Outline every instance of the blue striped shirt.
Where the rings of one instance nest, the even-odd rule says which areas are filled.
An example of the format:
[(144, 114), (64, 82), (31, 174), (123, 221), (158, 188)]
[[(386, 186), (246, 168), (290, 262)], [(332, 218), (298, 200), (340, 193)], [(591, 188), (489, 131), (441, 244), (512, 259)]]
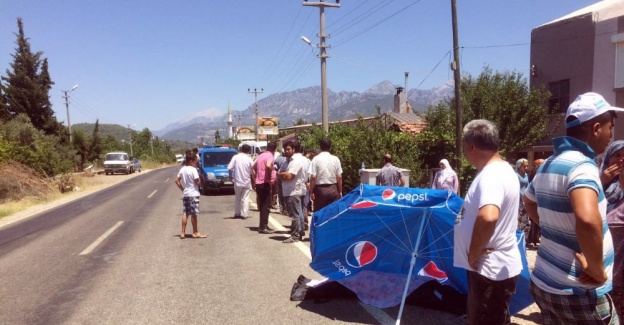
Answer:
[[(598, 169), (594, 160), (595, 153), (587, 144), (574, 138), (565, 136), (553, 138), (554, 153), (538, 170), (533, 180), (525, 192), (525, 196), (530, 200), (537, 203), (542, 238), (531, 279), (541, 289), (551, 293), (565, 295), (579, 295), (602, 296), (612, 289), (612, 271), (614, 258), (613, 243), (606, 220), (606, 210), (607, 202), (600, 182)], [(575, 216), (568, 196), (571, 191), (580, 188), (590, 188), (598, 193), (598, 207), (602, 219), (603, 249), (603, 261), (608, 277), (607, 282), (598, 287), (581, 283), (579, 279), (582, 269), (575, 257), (575, 252), (580, 252), (580, 248), (575, 230), (576, 224)]]

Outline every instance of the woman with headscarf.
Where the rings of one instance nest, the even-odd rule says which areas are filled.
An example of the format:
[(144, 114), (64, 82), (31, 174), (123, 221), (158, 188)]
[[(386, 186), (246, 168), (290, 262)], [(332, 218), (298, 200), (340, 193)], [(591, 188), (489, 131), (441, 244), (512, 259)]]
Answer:
[(528, 215), (524, 206), (522, 198), (526, 189), (529, 183), (528, 166), (528, 160), (524, 158), (516, 160), (516, 171), (520, 185), (519, 208), (518, 224), (518, 228), (528, 234), (529, 228), (529, 220)]
[(624, 197), (624, 193), (620, 187), (618, 176), (622, 170), (621, 160), (624, 156), (624, 140), (619, 140), (611, 143), (606, 150), (600, 168), (600, 178), (607, 201), (607, 212), (611, 211), (614, 207), (614, 205)]
[(612, 282), (613, 288), (610, 294), (616, 308), (618, 315), (622, 317), (624, 302), (624, 192), (622, 188), (624, 187), (624, 177), (622, 159), (624, 156), (624, 141), (618, 140), (610, 144), (606, 149), (600, 169), (600, 178), (608, 204), (607, 209), (607, 222), (612, 237), (615, 256), (613, 267), (613, 278)]
[[(529, 219), (530, 226), (529, 231), (527, 238), (527, 249), (536, 249), (538, 245), (541, 235), (539, 225)], [(537, 170), (543, 163), (545, 159), (536, 159), (533, 164), (533, 168), (529, 176), (529, 182), (531, 182), (537, 172)]]
[(458, 177), (455, 171), (451, 167), (447, 159), (442, 159), (439, 164), (440, 170), (436, 174), (433, 181), (432, 188), (435, 189), (444, 189), (451, 190), (456, 193), (457, 193), (459, 185)]

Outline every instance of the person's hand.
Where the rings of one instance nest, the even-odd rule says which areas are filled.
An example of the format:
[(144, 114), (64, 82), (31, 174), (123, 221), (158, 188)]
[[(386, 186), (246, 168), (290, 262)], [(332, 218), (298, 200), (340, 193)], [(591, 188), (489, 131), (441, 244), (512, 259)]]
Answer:
[(619, 175), (622, 170), (622, 164), (618, 162), (606, 168), (600, 175), (600, 179), (602, 184), (604, 185), (610, 183), (613, 179)]
[(579, 281), (584, 284), (593, 285), (601, 285), (607, 281), (607, 276), (606, 272), (603, 267), (596, 267), (590, 268), (583, 254), (581, 253), (575, 252), (575, 255), (582, 269), (582, 272), (579, 277)]
[(477, 270), (478, 268), (477, 261), (484, 255), (492, 253), (495, 250), (491, 248), (485, 248), (479, 252), (480, 253), (473, 256), (472, 257), (469, 253), (468, 260), (469, 264), (473, 270)]

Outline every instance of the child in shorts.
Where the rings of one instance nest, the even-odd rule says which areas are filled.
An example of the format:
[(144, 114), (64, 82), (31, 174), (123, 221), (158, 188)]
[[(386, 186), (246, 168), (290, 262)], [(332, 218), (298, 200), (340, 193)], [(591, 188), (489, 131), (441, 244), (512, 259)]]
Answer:
[(181, 168), (175, 181), (175, 183), (183, 193), (183, 204), (182, 231), (180, 237), (182, 239), (186, 238), (186, 227), (188, 219), (188, 216), (191, 216), (193, 231), (192, 238), (206, 238), (207, 236), (198, 232), (197, 217), (199, 213), (199, 207), (200, 195), (199, 188), (200, 178), (196, 168), (197, 160), (197, 156), (191, 152), (186, 155), (186, 165)]

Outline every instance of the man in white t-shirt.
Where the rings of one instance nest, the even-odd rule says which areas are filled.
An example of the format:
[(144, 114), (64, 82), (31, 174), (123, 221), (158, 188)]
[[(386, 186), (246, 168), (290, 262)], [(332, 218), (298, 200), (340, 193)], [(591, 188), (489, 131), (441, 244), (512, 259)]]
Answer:
[(478, 174), (467, 191), (460, 219), (454, 230), (454, 266), (467, 269), (468, 289), (467, 316), (469, 324), (510, 324), (509, 302), (516, 289), (516, 281), (522, 269), (521, 257), (516, 242), (517, 214), (519, 202), (519, 184), (515, 171), (499, 154), (499, 135), (497, 127), (491, 122), (486, 120), (473, 120), (464, 126), (462, 143), (463, 151), (467, 161), (476, 167)]
[(248, 199), (251, 188), (253, 159), (251, 159), (249, 155), (251, 148), (248, 144), (242, 144), (240, 151), (237, 155), (233, 156), (228, 166), (229, 174), (229, 179), (234, 183), (235, 199), (235, 209), (234, 218), (238, 218), (247, 219), (249, 216), (249, 204)]

